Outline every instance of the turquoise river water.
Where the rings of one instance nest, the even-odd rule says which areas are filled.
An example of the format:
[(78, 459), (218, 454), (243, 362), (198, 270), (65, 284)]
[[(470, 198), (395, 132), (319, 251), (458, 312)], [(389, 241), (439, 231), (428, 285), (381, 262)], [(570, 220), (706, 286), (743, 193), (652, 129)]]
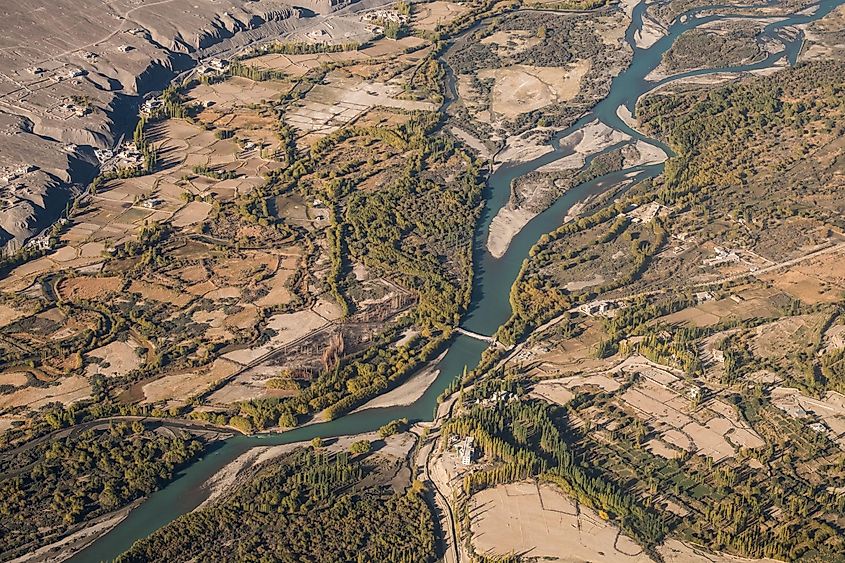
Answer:
[[(741, 67), (692, 71), (657, 82), (646, 81), (646, 76), (659, 65), (662, 57), (681, 33), (706, 23), (730, 17), (731, 6), (718, 6), (686, 12), (668, 29), (668, 34), (646, 49), (636, 47), (633, 36), (641, 27), (645, 4), (635, 6), (626, 39), (633, 49), (633, 58), (629, 67), (614, 79), (608, 96), (552, 142), (554, 151), (529, 162), (501, 167), (490, 176), (485, 194), (485, 207), (475, 233), (475, 276), (471, 306), (462, 323), (463, 328), (491, 336), (510, 316), (509, 292), (530, 249), (542, 235), (558, 227), (572, 206), (588, 197), (619, 185), (655, 176), (662, 171), (662, 165), (643, 166), (606, 175), (569, 190), (548, 209), (536, 217), (514, 238), (505, 255), (496, 260), (485, 250), (490, 221), (509, 198), (511, 182), (516, 178), (571, 153), (569, 149), (561, 148), (557, 141), (593, 120), (598, 119), (613, 128), (672, 152), (657, 140), (647, 138), (627, 125), (616, 113), (622, 105), (633, 111), (638, 97), (671, 80), (682, 77), (728, 71), (743, 71), (767, 68), (784, 58), (794, 65), (803, 43), (803, 35), (791, 36), (781, 32), (785, 27), (807, 23), (824, 16), (845, 0), (821, 0), (813, 10), (781, 18), (765, 27), (764, 34), (781, 40), (786, 49), (756, 63)], [(465, 368), (472, 369), (478, 362), (486, 343), (464, 336), (456, 336), (438, 366), (440, 375), (420, 399), (408, 406), (367, 410), (342, 417), (334, 421), (307, 426), (284, 432), (230, 438), (179, 473), (178, 477), (163, 489), (154, 493), (117, 526), (69, 560), (75, 562), (111, 561), (138, 540), (146, 537), (178, 517), (196, 508), (209, 494), (202, 485), (220, 469), (251, 448), (346, 435), (372, 431), (392, 420), (405, 417), (412, 421), (431, 420), (437, 404), (437, 398)]]

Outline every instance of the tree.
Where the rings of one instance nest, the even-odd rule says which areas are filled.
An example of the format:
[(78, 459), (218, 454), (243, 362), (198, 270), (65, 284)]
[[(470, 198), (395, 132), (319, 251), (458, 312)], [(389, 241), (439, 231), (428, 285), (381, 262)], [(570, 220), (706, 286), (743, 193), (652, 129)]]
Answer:
[(405, 430), (408, 424), (408, 418), (403, 418), (394, 420), (379, 428), (378, 433), (381, 438), (385, 438)]
[(364, 454), (370, 452), (372, 448), (372, 443), (368, 440), (365, 439), (354, 442), (349, 448), (349, 452), (354, 455)]
[(285, 428), (294, 428), (297, 424), (296, 418), (289, 412), (285, 412), (280, 415), (278, 422), (278, 426)]
[(244, 417), (235, 415), (231, 417), (229, 421), (229, 426), (233, 427), (238, 430), (245, 434), (249, 434), (253, 432), (254, 428), (250, 420)]

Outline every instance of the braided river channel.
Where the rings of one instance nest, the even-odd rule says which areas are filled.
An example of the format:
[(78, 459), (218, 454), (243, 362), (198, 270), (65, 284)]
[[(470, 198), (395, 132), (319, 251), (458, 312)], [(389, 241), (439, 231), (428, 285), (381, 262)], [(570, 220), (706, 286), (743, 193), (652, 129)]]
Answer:
[[(491, 220), (508, 201), (513, 180), (572, 153), (572, 148), (561, 147), (560, 140), (596, 120), (639, 140), (658, 147), (671, 156), (671, 150), (656, 139), (648, 138), (632, 128), (620, 115), (623, 106), (633, 113), (639, 97), (668, 82), (691, 76), (719, 73), (760, 70), (784, 63), (795, 64), (803, 44), (803, 33), (789, 33), (787, 28), (812, 22), (828, 14), (845, 0), (822, 0), (799, 13), (783, 16), (746, 15), (749, 7), (711, 6), (691, 10), (682, 14), (669, 26), (666, 34), (648, 47), (638, 47), (634, 38), (642, 28), (646, 4), (642, 2), (635, 6), (625, 38), (634, 53), (630, 66), (613, 79), (609, 94), (573, 125), (558, 134), (551, 144), (554, 150), (529, 162), (503, 165), (490, 175), (485, 192), (485, 206), (475, 231), (474, 246), (474, 283), (470, 308), (461, 325), (466, 330), (490, 336), (511, 316), (510, 290), (530, 249), (542, 235), (556, 229), (573, 206), (600, 193), (656, 176), (662, 172), (664, 165), (646, 165), (613, 172), (577, 186), (567, 192), (525, 226), (513, 239), (505, 254), (497, 260), (485, 249)], [(75, 562), (111, 561), (142, 539), (200, 505), (211, 493), (203, 484), (217, 472), (251, 448), (275, 445), (370, 432), (395, 419), (406, 418), (412, 421), (429, 421), (433, 419), (438, 397), (463, 370), (475, 368), (488, 343), (459, 334), (450, 342), (448, 350), (438, 364), (439, 376), (421, 397), (409, 406), (369, 409), (353, 413), (328, 422), (309, 425), (284, 432), (231, 437), (179, 472), (175, 480), (149, 497), (120, 523), (69, 560)], [(708, 23), (729, 18), (764, 19), (771, 22), (762, 30), (763, 38), (778, 40), (785, 48), (761, 60), (744, 66), (690, 71), (656, 81), (645, 79), (660, 63), (663, 55), (683, 32)], [(453, 77), (448, 73), (447, 103), (456, 96)], [(750, 7), (777, 7), (777, 1)]]

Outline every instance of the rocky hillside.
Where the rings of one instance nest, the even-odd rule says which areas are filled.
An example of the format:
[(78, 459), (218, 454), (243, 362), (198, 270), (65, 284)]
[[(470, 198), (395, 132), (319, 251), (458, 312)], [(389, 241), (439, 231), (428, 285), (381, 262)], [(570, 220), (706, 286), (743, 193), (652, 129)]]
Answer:
[[(159, 89), (181, 71), (193, 67), (198, 60), (211, 56), (224, 56), (249, 43), (273, 37), (294, 29), (307, 12), (281, 0), (21, 0), (0, 6), (0, 15), (5, 23), (0, 42), (0, 249), (7, 253), (20, 247), (27, 239), (55, 221), (74, 192), (82, 188), (96, 173), (95, 149), (112, 147), (133, 123), (138, 102), (145, 93)], [(341, 0), (310, 0), (296, 4), (316, 13), (327, 13), (347, 4)]]

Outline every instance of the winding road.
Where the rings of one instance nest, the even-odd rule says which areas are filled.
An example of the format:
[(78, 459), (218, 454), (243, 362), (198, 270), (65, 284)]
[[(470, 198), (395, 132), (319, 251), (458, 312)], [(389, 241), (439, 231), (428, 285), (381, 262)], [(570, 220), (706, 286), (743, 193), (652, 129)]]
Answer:
[[(413, 421), (430, 420), (438, 397), (465, 368), (477, 365), (487, 342), (461, 333), (453, 340), (450, 348), (439, 365), (440, 375), (421, 399), (409, 406), (369, 410), (351, 414), (329, 422), (312, 425), (281, 433), (233, 437), (213, 452), (187, 469), (181, 478), (154, 494), (125, 520), (73, 560), (80, 561), (110, 559), (123, 552), (137, 540), (147, 536), (179, 516), (196, 508), (203, 501), (202, 485), (215, 473), (250, 447), (281, 444), (371, 431), (395, 419), (405, 417)], [(511, 315), (508, 293), (519, 273), (522, 262), (541, 235), (557, 228), (568, 210), (585, 198), (614, 188), (632, 172), (637, 172), (639, 179), (654, 177), (662, 171), (662, 165), (644, 166), (625, 170), (595, 179), (570, 190), (549, 208), (524, 227), (501, 259), (494, 258), (483, 250), (492, 218), (507, 201), (512, 180), (570, 153), (556, 146), (553, 151), (531, 162), (498, 168), (490, 177), (487, 204), (476, 231), (475, 244), (477, 250), (472, 308), (461, 326), (466, 331), (478, 335), (500, 327)], [(633, 110), (638, 99), (655, 87), (644, 78), (660, 64), (663, 55), (683, 32), (730, 16), (730, 7), (721, 6), (693, 9), (682, 14), (670, 25), (666, 35), (647, 48), (637, 48), (634, 36), (641, 28), (646, 5), (640, 2), (633, 10), (632, 20), (625, 37), (634, 52), (632, 63), (613, 82), (609, 95), (571, 127), (560, 133), (558, 140), (597, 119), (612, 128), (626, 133), (635, 139), (668, 150), (663, 144), (634, 130), (619, 117), (619, 109), (623, 107)], [(764, 29), (768, 38), (783, 27), (807, 23), (825, 15), (845, 0), (820, 0), (814, 13), (784, 16)], [(711, 69), (706, 72), (743, 71), (767, 68), (785, 57), (791, 61), (800, 48), (801, 40), (786, 44), (784, 51), (761, 62), (734, 69)], [(448, 495), (432, 483), (429, 456), (424, 468), (437, 498), (448, 503)], [(454, 545), (453, 561), (460, 562), (458, 537), (450, 523), (446, 523), (445, 531), (452, 536)], [(547, 330), (563, 318), (558, 316), (537, 330)], [(767, 267), (755, 273), (788, 265), (783, 263)], [(452, 507), (445, 512), (453, 523)], [(815, 255), (833, 250), (824, 248)], [(770, 8), (773, 3), (759, 5)], [(436, 432), (436, 422), (431, 431)]]

